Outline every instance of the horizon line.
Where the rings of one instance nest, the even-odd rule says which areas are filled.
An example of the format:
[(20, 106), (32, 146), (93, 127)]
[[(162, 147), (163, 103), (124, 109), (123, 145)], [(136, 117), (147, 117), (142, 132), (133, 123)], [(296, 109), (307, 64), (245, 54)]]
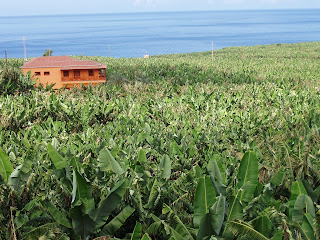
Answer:
[(163, 10), (157, 11), (140, 11), (132, 12), (128, 11), (120, 12), (95, 12), (97, 13), (92, 12), (86, 13), (58, 13), (42, 14), (38, 14), (16, 15), (10, 15), (0, 16), (0, 20), (1, 18), (10, 17), (39, 17), (62, 16), (66, 16), (87, 15), (92, 15), (121, 14), (144, 14), (165, 13), (172, 13), (193, 12), (211, 12), (232, 11), (271, 11), (292, 10), (320, 10), (320, 6), (319, 8), (313, 8), (308, 7), (304, 8), (276, 8), (254, 9), (223, 9), (201, 10), (175, 10), (161, 11)]

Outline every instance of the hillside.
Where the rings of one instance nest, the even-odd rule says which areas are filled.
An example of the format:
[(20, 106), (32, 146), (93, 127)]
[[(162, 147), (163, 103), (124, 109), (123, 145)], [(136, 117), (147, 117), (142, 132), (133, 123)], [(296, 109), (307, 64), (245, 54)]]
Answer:
[[(16, 234), (18, 239), (46, 236), (42, 239), (82, 239), (109, 236), (125, 239), (194, 239), (221, 239), (241, 239), (283, 239), (319, 239), (320, 153), (320, 42), (307, 43), (228, 48), (215, 51), (213, 65), (210, 52), (157, 56), (146, 59), (133, 58), (123, 59), (78, 56), (77, 58), (94, 60), (107, 65), (107, 83), (101, 86), (55, 92), (37, 88), (17, 95), (0, 95), (0, 239), (10, 239), (10, 234)], [(17, 67), (22, 64), (22, 59), (9, 59), (9, 63)]]

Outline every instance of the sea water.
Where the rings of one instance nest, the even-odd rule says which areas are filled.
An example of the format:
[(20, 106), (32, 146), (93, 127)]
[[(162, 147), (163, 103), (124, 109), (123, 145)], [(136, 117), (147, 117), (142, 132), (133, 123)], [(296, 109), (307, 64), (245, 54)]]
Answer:
[(213, 40), (214, 49), (235, 46), (244, 46), (281, 43), (293, 43), (309, 41), (320, 41), (320, 9), (306, 9), (300, 10), (216, 11), (190, 12), (165, 12), (143, 13), (94, 14), (70, 15), (28, 16), (0, 17), (0, 58), (4, 58), (6, 50), (8, 57), (24, 58), (24, 37), (27, 57), (41, 56), (47, 48), (53, 50), (53, 55), (75, 55), (123, 57), (141, 57), (146, 54), (152, 55), (206, 51), (211, 50)]

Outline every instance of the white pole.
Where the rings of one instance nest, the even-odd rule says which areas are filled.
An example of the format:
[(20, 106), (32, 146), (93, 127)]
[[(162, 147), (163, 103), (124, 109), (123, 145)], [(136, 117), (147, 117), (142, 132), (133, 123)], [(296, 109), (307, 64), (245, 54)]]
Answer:
[(27, 52), (25, 42), (25, 37), (22, 37), (24, 50), (24, 61), (27, 61)]
[(214, 51), (213, 42), (212, 40), (212, 66), (214, 62), (214, 53), (213, 55)]

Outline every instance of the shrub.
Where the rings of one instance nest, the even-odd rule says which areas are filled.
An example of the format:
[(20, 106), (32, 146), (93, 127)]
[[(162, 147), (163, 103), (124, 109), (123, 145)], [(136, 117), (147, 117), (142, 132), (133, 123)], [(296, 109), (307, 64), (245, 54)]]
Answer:
[(20, 65), (18, 61), (13, 61), (9, 62), (0, 62), (0, 95), (5, 95), (9, 94), (11, 95), (16, 94), (22, 92), (27, 92), (34, 88), (35, 83), (32, 79), (30, 74), (24, 75), (19, 67), (19, 65)]

